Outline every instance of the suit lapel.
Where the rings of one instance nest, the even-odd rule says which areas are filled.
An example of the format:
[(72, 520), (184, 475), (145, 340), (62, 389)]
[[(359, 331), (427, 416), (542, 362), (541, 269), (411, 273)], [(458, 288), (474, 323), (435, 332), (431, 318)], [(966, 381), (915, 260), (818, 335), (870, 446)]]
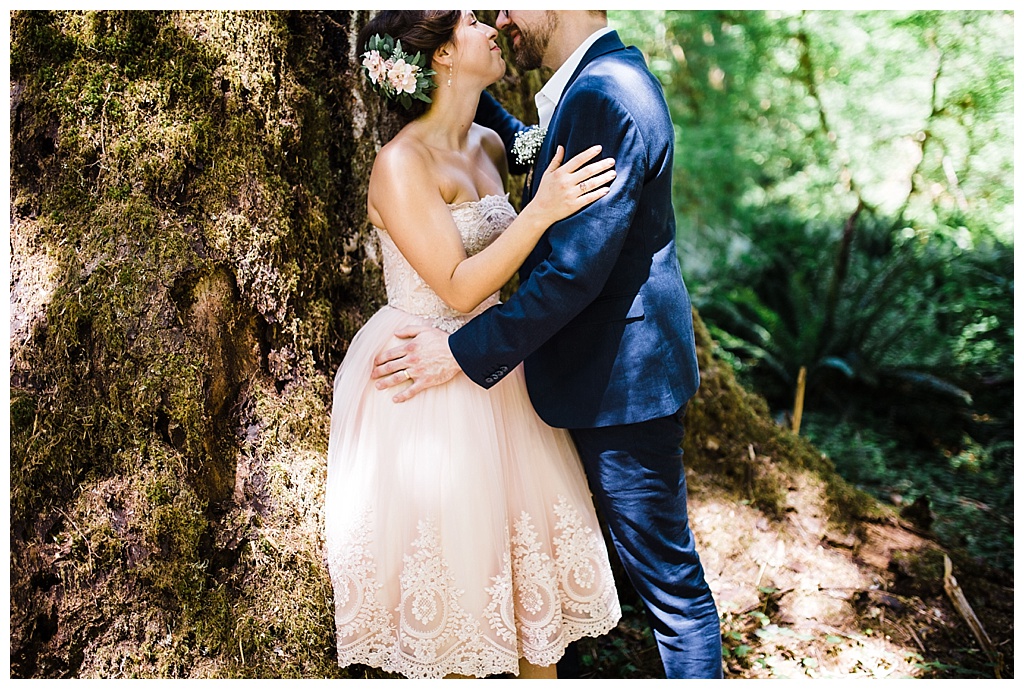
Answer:
[[(589, 63), (595, 59), (608, 53), (626, 49), (617, 33), (613, 31), (600, 37), (588, 50), (568, 80), (553, 114), (549, 127), (549, 131), (554, 129), (553, 125), (561, 113), (561, 105), (573, 83)], [(535, 174), (537, 168), (546, 169), (553, 156), (555, 148), (551, 137), (546, 137), (541, 148), (527, 177), (523, 192), (522, 206), (526, 205), (535, 193), (543, 173)]]
[[(559, 100), (559, 105), (564, 100), (564, 96), (569, 90), (576, 79), (587, 65), (595, 59), (608, 53), (625, 49), (624, 45), (615, 31), (611, 31), (598, 39), (587, 51), (568, 81), (564, 90), (562, 96)], [(555, 113), (556, 115), (559, 107), (556, 106)]]

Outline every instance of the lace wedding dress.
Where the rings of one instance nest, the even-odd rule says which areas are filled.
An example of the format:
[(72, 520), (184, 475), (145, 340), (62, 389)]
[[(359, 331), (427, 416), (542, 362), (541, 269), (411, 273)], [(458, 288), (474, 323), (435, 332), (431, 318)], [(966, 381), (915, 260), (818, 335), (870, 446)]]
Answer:
[[(402, 404), (391, 401), (397, 389), (377, 390), (369, 379), (374, 355), (397, 342), (392, 333), (406, 324), (426, 322), (450, 332), (498, 301), (495, 294), (468, 315), (450, 309), (415, 273), (384, 230), (378, 230), (389, 304), (373, 316), (354, 338), (335, 379), (325, 509), (327, 558), (334, 591), (339, 665), (366, 664), (411, 677), (440, 677), (452, 673), (476, 676), (518, 672), (518, 658), (546, 666), (559, 659), (570, 640), (607, 633), (618, 622), (620, 612), (607, 554), (582, 468), (567, 432), (547, 426), (536, 416), (527, 394), (521, 366), (487, 391), (460, 374), (448, 384), (431, 388)], [(481, 251), (515, 218), (514, 211), (503, 195), (450, 207), (468, 253)]]

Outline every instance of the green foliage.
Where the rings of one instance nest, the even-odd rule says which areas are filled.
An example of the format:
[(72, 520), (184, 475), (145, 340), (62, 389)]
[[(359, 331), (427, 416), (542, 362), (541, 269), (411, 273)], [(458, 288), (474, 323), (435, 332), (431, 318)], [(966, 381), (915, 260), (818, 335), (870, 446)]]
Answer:
[(753, 242), (742, 270), (721, 280), (716, 290), (697, 288), (695, 302), (721, 339), (722, 346), (733, 352), (750, 381), (778, 406), (790, 403), (799, 368), (807, 367), (809, 397), (823, 396), (845, 406), (835, 397), (849, 394), (851, 386), (869, 391), (899, 387), (911, 388), (907, 394), (924, 391), (955, 404), (970, 405), (971, 395), (944, 378), (954, 360), (948, 343), (962, 335), (950, 318), (963, 309), (962, 295), (952, 295), (943, 285), (956, 277), (961, 250), (941, 236), (919, 237), (912, 230), (892, 238), (886, 226), (855, 226), (851, 220), (844, 229), (803, 222), (778, 211), (748, 230)]
[[(820, 439), (846, 477), (870, 487), (903, 476), (910, 494), (929, 494), (941, 517), (934, 528), (951, 544), (965, 541), (958, 533), (979, 502), (998, 514), (1012, 497), (1013, 265), (1013, 14), (1005, 11), (661, 11), (611, 13), (611, 23), (643, 50), (663, 84), (677, 129), (675, 172), (679, 255), (694, 301), (725, 360), (783, 417), (792, 409), (799, 370), (807, 369), (806, 409), (824, 427), (850, 431)], [(1012, 523), (996, 517), (966, 546), (1007, 566)], [(963, 475), (966, 466), (976, 467), (978, 482)]]
[(922, 497), (928, 506), (930, 526), (945, 545), (967, 552), (997, 568), (1012, 570), (1014, 557), (1013, 524), (1012, 441), (994, 440), (985, 445), (965, 436), (959, 449), (939, 452), (909, 446), (898, 433), (869, 419), (841, 421), (824, 414), (812, 414), (804, 420), (807, 436), (830, 457), (840, 472), (860, 489), (867, 491), (884, 501), (895, 501), (902, 505), (912, 505)]
[[(628, 580), (617, 581), (621, 597), (628, 601), (622, 604), (622, 618), (616, 628), (608, 634), (600, 637), (583, 637), (577, 643), (582, 678), (614, 678), (632, 679), (664, 677), (664, 671), (653, 635), (642, 603), (629, 586)], [(624, 578), (624, 571), (619, 571), (620, 576)]]
[[(884, 242), (872, 242), (871, 228), (862, 228), (853, 244), (843, 283), (834, 288), (834, 241), (804, 241), (805, 229), (776, 223), (762, 242), (755, 242), (765, 266), (737, 279), (731, 291), (713, 295), (703, 290), (696, 301), (721, 347), (731, 353), (741, 375), (779, 409), (789, 409), (799, 367), (808, 367), (806, 408), (829, 416), (821, 427), (842, 429), (848, 417), (856, 423), (853, 435), (821, 437), (811, 424), (805, 431), (834, 459), (841, 474), (886, 498), (899, 475), (913, 484), (899, 489), (913, 496), (927, 494), (941, 517), (934, 527), (947, 544), (960, 546), (1012, 568), (1012, 522), (1004, 516), (1012, 503), (1012, 300), (1006, 297), (1012, 271), (1011, 249), (994, 239), (988, 246), (961, 247), (947, 227), (933, 233), (904, 232), (886, 249)], [(781, 237), (806, 250), (785, 253), (771, 245)], [(860, 434), (873, 434), (873, 428), (884, 434), (885, 442), (859, 443)], [(985, 526), (974, 530), (964, 528), (976, 520)], [(977, 474), (965, 475), (961, 467), (973, 467)]]
[[(741, 258), (746, 249), (745, 224), (764, 216), (764, 208), (785, 207), (799, 217), (829, 221), (847, 218), (860, 203), (883, 217), (904, 217), (908, 225), (934, 226), (937, 219), (969, 203), (973, 224), (989, 226), (1004, 240), (1012, 236), (1012, 117), (1013, 113), (1012, 14), (1005, 12), (859, 12), (663, 11), (611, 12), (610, 23), (644, 51), (663, 84), (677, 129), (675, 194), (684, 273), (702, 281), (720, 274), (722, 267)], [(922, 60), (906, 60), (908, 54), (922, 55)]]

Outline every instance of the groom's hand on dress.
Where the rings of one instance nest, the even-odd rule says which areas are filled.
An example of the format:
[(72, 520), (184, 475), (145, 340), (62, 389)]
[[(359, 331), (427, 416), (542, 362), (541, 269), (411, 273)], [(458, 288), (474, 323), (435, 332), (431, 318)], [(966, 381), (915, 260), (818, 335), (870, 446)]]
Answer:
[(380, 352), (375, 359), (371, 377), (376, 380), (376, 388), (382, 390), (411, 381), (410, 385), (393, 397), (394, 402), (407, 401), (423, 390), (446, 383), (462, 371), (448, 346), (448, 334), (442, 330), (428, 326), (408, 326), (395, 332), (395, 337), (406, 341), (402, 345)]

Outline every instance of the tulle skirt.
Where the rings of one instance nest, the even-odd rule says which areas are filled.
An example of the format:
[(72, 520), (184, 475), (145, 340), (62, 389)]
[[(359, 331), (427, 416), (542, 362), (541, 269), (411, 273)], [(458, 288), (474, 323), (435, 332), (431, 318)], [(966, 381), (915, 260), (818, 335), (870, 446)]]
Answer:
[(325, 508), (327, 559), (334, 590), (339, 665), (366, 664), (411, 677), (440, 677), (452, 673), (475, 676), (518, 672), (519, 657), (541, 666), (558, 661), (570, 641), (607, 632), (618, 622), (620, 612), (607, 554), (582, 468), (567, 431), (546, 426), (537, 416), (528, 398), (521, 365), (488, 391), (461, 374), (446, 385), (431, 388), (402, 404), (391, 401), (397, 389), (377, 390), (370, 379), (373, 357), (396, 342), (394, 330), (422, 319), (387, 306), (372, 317), (354, 339), (335, 380)]

